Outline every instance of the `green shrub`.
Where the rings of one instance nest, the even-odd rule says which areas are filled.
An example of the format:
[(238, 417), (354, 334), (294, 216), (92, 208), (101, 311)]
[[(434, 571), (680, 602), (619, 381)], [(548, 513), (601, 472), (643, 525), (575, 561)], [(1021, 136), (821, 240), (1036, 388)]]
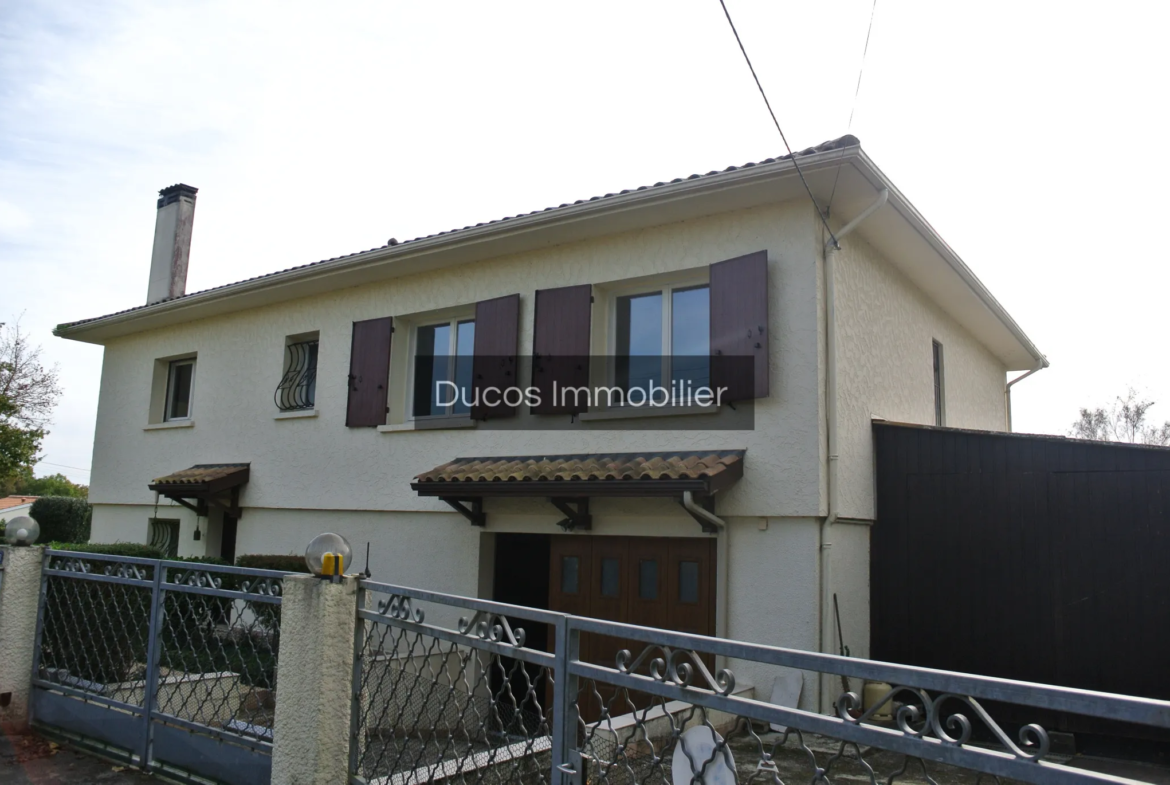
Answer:
[(42, 541), (56, 541), (80, 543), (87, 542), (90, 536), (92, 512), (92, 508), (85, 499), (60, 496), (47, 496), (36, 499), (30, 510), (30, 516), (36, 520), (40, 527)]
[[(49, 541), (48, 546), (55, 550), (98, 554), (103, 555), (132, 557), (154, 559), (165, 559), (165, 553), (158, 547), (146, 544), (125, 542), (107, 543), (99, 543), (56, 541)], [(98, 560), (91, 562), (97, 564)]]
[(255, 569), (265, 569), (285, 572), (306, 573), (310, 572), (303, 556), (295, 555), (278, 555), (251, 554), (238, 557), (235, 564), (240, 567)]

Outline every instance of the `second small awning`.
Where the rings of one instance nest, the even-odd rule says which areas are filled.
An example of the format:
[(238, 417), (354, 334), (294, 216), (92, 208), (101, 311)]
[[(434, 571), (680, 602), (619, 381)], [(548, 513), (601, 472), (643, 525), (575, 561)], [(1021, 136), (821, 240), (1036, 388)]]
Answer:
[(249, 481), (250, 463), (199, 464), (155, 479), (148, 484), (148, 488), (193, 510), (198, 515), (206, 516), (211, 504), (238, 518), (242, 514), (239, 505), (239, 488)]
[[(709, 506), (715, 493), (727, 488), (743, 476), (744, 450), (712, 451), (458, 458), (417, 476), (411, 486), (419, 496), (437, 497), (454, 507), (477, 525), (484, 525), (483, 499), (487, 497), (545, 497), (569, 516), (570, 528), (586, 528), (588, 524), (588, 499), (596, 497), (662, 497), (679, 499), (689, 493)], [(564, 506), (564, 500), (577, 500), (578, 506), (575, 512)], [(462, 506), (462, 502), (473, 502), (471, 510)]]

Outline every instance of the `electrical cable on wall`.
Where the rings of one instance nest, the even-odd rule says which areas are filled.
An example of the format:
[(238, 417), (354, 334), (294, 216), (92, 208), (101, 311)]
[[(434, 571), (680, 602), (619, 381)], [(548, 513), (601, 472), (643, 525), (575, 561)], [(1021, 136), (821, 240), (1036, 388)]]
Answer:
[(725, 15), (760, 93), (776, 128), (785, 146), (803, 185), (826, 230), (832, 239), (833, 245), (837, 245), (836, 238), (828, 224), (824, 213), (821, 209), (806, 180), (795, 155), (784, 134), (767, 96), (731, 17), (724, 0), (719, 0)]

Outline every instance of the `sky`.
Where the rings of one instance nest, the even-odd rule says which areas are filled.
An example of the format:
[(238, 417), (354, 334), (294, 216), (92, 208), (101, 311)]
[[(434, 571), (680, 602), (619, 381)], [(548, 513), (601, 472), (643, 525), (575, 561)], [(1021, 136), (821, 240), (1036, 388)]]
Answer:
[[(104, 3), (0, 2), (0, 321), (19, 320), (59, 370), (64, 392), (36, 471), (88, 482), (102, 358), (101, 347), (53, 338), (52, 326), (145, 303), (157, 190), (178, 181), (199, 187), (188, 291), (550, 205), (778, 155), (784, 151), (716, 0), (447, 3), (167, 2), (124, 0)], [(789, 141), (797, 150), (849, 132), (999, 299), (1053, 364), (1013, 389), (1015, 429), (1065, 434), (1081, 406), (1105, 405), (1132, 386), (1159, 403), (1150, 414), (1170, 420), (1170, 368), (1163, 351), (1170, 269), (1157, 229), (1167, 210), (1168, 157), (1159, 143), (1170, 49), (1163, 41), (1170, 4), (1115, 2), (950, 3), (878, 0), (858, 100), (854, 98), (873, 3), (869, 0), (726, 0)]]

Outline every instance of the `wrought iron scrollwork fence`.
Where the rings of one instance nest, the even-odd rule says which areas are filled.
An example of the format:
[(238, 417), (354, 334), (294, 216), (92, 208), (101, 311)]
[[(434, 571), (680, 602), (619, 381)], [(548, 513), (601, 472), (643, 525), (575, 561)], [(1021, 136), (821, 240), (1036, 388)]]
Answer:
[[(584, 618), (364, 581), (355, 646), (351, 784), (456, 783), (759, 783), (910, 780), (937, 783), (1008, 779), (1041, 784), (1118, 782), (1118, 778), (1070, 765), (1069, 756), (1055, 753), (1042, 719), (1063, 712), (1138, 725), (1162, 734), (1170, 730), (1170, 702), (1114, 695), (813, 653)], [(842, 686), (831, 715), (814, 711), (816, 690), (826, 674)], [(617, 640), (626, 647), (609, 659), (583, 655), (606, 648), (589, 642)], [(860, 690), (864, 682), (886, 684), (881, 694), (864, 706)], [(996, 717), (1023, 713), (1038, 721), (1008, 723)], [(788, 685), (789, 699), (772, 700), (774, 684)]]

